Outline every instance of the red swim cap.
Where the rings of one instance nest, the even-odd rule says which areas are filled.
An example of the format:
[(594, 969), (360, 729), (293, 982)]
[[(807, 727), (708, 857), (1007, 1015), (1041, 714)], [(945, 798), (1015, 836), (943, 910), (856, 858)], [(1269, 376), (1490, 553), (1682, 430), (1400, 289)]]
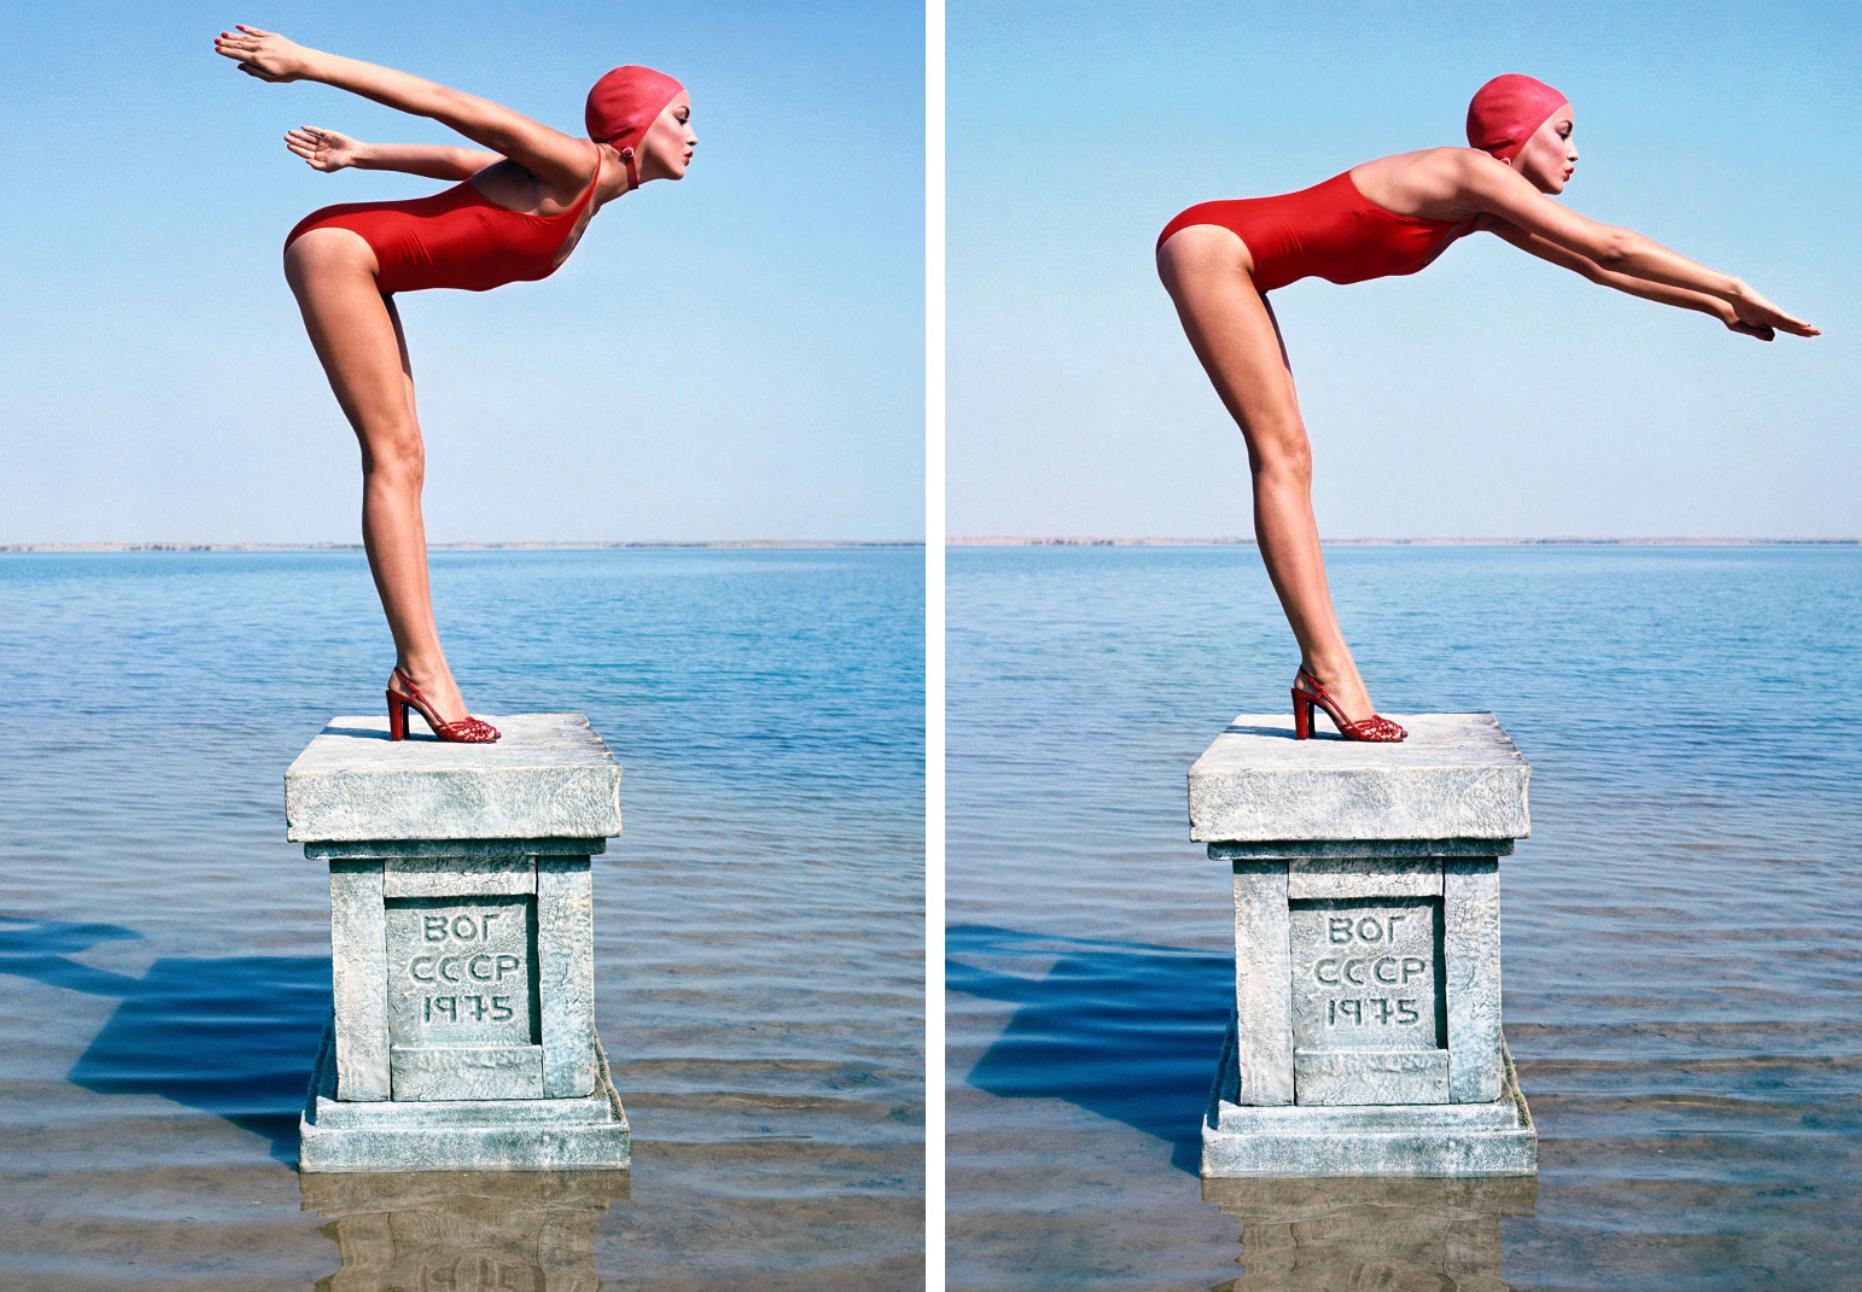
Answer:
[(684, 88), (677, 80), (647, 67), (628, 65), (613, 69), (599, 79), (588, 95), (584, 119), (592, 140), (611, 144), (619, 150), (626, 166), (630, 190), (639, 184), (634, 153), (648, 129), (666, 107)]
[(1495, 77), (1482, 86), (1473, 97), (1468, 110), (1466, 128), (1470, 146), (1489, 152), (1500, 160), (1510, 162), (1534, 133), (1568, 98), (1557, 90), (1530, 76), (1511, 73)]

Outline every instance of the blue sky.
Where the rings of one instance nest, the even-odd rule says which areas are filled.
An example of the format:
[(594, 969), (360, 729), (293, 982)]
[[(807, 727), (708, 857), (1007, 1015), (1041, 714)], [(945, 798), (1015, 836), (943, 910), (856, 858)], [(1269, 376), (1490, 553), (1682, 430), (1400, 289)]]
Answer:
[(1528, 71), (1572, 97), (1582, 161), (1562, 200), (1593, 218), (1634, 228), (1699, 261), (1742, 277), (1826, 335), (1764, 344), (1728, 332), (1712, 319), (1612, 292), (1482, 235), (1457, 244), (1422, 274), (1343, 287), (1308, 279), (1274, 294), (1316, 459), (1315, 500), (1324, 536), (1826, 536), (1862, 534), (1858, 319), (1862, 112), (1853, 77), (1862, 57), (1862, 9), (1849, 4), (992, 4), (951, 0), (949, 20), (949, 530), (955, 536), (1072, 534), (1218, 536), (1251, 533), (1244, 443), (1191, 354), (1153, 268), (1154, 236), (1173, 213), (1198, 200), (1291, 192), (1370, 158), (1427, 146), (1462, 145), (1467, 98), (1494, 73)]
[(316, 83), (262, 84), (212, 52), (213, 35), (239, 21), (461, 87), (579, 135), (587, 87), (612, 65), (634, 61), (667, 69), (690, 87), (700, 148), (687, 181), (652, 185), (603, 209), (568, 263), (549, 280), (481, 293), (430, 291), (400, 296), (428, 450), (427, 521), (431, 540), (915, 539), (923, 535), (923, 16), (915, 6), (874, 4), (388, 4), (8, 4), (0, 13), (7, 68), (0, 87), (6, 311), (0, 317), (0, 541), (358, 541), (359, 474), (356, 444), (315, 359), (279, 265), (283, 236), (304, 213), (330, 203), (431, 194), (442, 182), (382, 171), (313, 172), (280, 141), (289, 126), (314, 123), (378, 142), (464, 142), (441, 126)]

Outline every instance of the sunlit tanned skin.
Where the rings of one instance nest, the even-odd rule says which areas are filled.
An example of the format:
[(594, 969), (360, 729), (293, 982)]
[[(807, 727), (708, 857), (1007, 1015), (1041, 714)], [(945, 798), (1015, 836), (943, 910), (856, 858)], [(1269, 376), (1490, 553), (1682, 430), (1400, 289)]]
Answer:
[[(398, 664), (450, 723), (464, 719), (468, 712), (440, 644), (431, 604), (421, 503), (425, 456), (407, 347), (394, 298), (377, 290), (377, 258), (366, 240), (348, 228), (315, 228), (296, 238), (285, 253), (284, 272), (329, 382), (360, 443), (363, 474), (363, 536), (371, 569), (396, 646)], [(545, 217), (570, 209), (592, 180), (591, 140), (545, 126), (497, 103), (401, 71), (298, 45), (279, 34), (241, 25), (217, 37), (214, 50), (257, 79), (275, 83), (309, 80), (328, 84), (411, 114), (441, 122), (483, 148), (365, 144), (334, 131), (304, 125), (285, 134), (285, 147), (322, 172), (348, 167), (397, 170), (438, 179), (468, 180), (497, 206)], [(683, 178), (696, 145), (689, 96), (680, 92), (655, 118), (636, 153), (640, 182)], [(597, 208), (628, 191), (627, 176), (616, 148), (601, 142), (601, 180), (562, 254), (574, 247)]]
[[(1338, 624), (1329, 593), (1311, 497), (1311, 453), (1285, 348), (1272, 308), (1253, 283), (1254, 260), (1240, 235), (1216, 225), (1194, 225), (1177, 230), (1158, 250), (1158, 269), (1196, 353), (1246, 440), (1252, 477), (1255, 533), (1267, 570), (1302, 652), (1304, 664), (1354, 721), (1370, 717), (1374, 708)], [(1578, 160), (1572, 108), (1567, 102), (1543, 122), (1510, 163), (1476, 148), (1442, 147), (1384, 157), (1353, 168), (1349, 177), (1368, 200), (1398, 214), (1447, 221), (1473, 220), (1473, 231), (1489, 231), (1524, 251), (1620, 291), (1713, 316), (1732, 331), (1770, 342), (1777, 332), (1816, 337), (1820, 330), (1785, 313), (1739, 278), (1703, 266), (1628, 228), (1599, 224), (1556, 202)]]

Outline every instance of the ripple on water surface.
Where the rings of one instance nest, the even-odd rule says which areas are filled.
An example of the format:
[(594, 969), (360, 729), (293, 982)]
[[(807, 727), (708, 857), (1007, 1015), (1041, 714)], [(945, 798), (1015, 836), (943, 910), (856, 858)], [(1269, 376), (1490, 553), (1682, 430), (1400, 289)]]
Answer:
[(1198, 1131), (1229, 1002), (1233, 938), (1226, 871), (1187, 842), (1184, 772), (1236, 712), (1281, 710), (1297, 657), (1253, 549), (958, 549), (949, 562), (948, 909), (949, 1265), (951, 1287), (1852, 1289), (1862, 1262), (1862, 1018), (1857, 1017), (1862, 750), (1850, 729), (1814, 717), (1844, 711), (1862, 649), (1862, 553), (1853, 549), (1337, 548), (1327, 558), (1341, 616), (1377, 703), (1387, 710), (1493, 710), (1533, 764), (1533, 833), (1503, 865), (1505, 1027), (1542, 1140), (1537, 1182), (1198, 1182)]
[(615, 1176), (297, 1177), (295, 1124), (329, 999), (328, 898), (323, 871), (283, 839), (281, 771), (332, 713), (375, 713), (392, 656), (360, 553), (0, 556), (0, 1155), (0, 1285), (41, 1289), (294, 1287), (332, 1275), (335, 1288), (592, 1286), (597, 1275), (628, 1286), (911, 1287), (922, 1281), (923, 998), (922, 551), (866, 551), (437, 553), (435, 604), (467, 698), (483, 712), (581, 709), (622, 761), (626, 836), (596, 861), (597, 1018), (635, 1134), (635, 1168)]

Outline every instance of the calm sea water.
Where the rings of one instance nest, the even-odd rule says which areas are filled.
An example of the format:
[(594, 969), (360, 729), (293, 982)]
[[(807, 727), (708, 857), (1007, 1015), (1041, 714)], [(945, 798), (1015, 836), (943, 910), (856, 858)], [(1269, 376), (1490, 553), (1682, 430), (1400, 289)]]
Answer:
[(1505, 1027), (1542, 1140), (1538, 1181), (1200, 1186), (1197, 1135), (1226, 1015), (1233, 952), (1228, 875), (1187, 840), (1184, 772), (1235, 713), (1282, 710), (1297, 657), (1253, 548), (956, 550), (949, 561), (948, 1176), (950, 1286), (963, 1288), (1530, 1289), (1852, 1289), (1862, 1285), (1862, 895), (1861, 550), (1598, 548), (1337, 548), (1327, 555), (1339, 611), (1375, 701), (1384, 711), (1492, 710), (1533, 765), (1533, 833), (1503, 865)]
[(361, 553), (0, 555), (0, 1287), (40, 1289), (421, 1288), (768, 1287), (911, 1287), (923, 1282), (923, 554), (920, 550), (436, 553), (435, 609), (468, 701), (481, 713), (583, 710), (622, 763), (626, 834), (596, 861), (596, 1015), (635, 1134), (634, 1169), (623, 1176), (298, 1177), (295, 1124), (330, 994), (327, 877), (283, 838), (282, 771), (331, 715), (376, 712), (393, 654)]

